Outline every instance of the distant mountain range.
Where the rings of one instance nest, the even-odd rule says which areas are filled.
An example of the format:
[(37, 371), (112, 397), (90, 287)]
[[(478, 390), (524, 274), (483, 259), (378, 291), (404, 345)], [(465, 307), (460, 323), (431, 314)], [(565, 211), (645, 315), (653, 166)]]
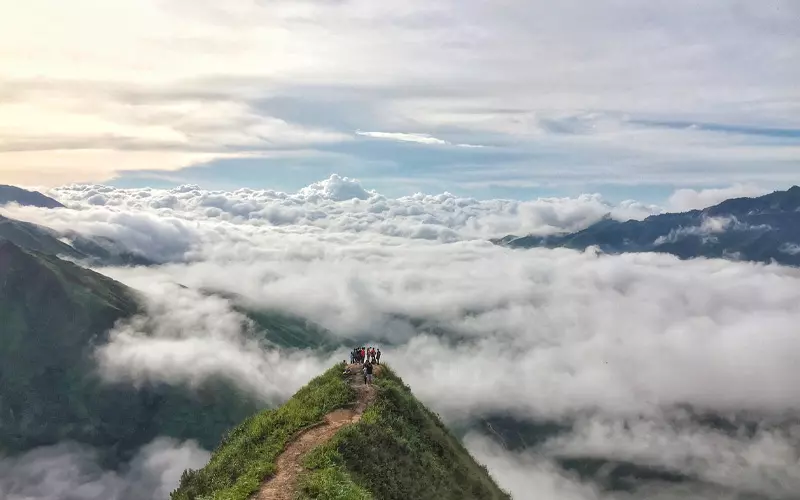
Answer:
[(699, 257), (719, 258), (800, 266), (800, 187), (795, 186), (785, 191), (777, 191), (757, 198), (734, 198), (702, 210), (654, 215), (642, 220), (617, 221), (608, 216), (583, 230), (572, 233), (544, 236), (509, 236), (491, 241), (497, 244), (513, 248), (568, 248), (581, 250), (594, 246), (607, 253), (640, 252), (660, 252), (673, 254), (683, 259)]
[[(23, 248), (46, 254), (85, 262), (90, 265), (117, 266), (142, 265), (146, 266), (156, 264), (153, 261), (135, 252), (131, 252), (121, 243), (112, 239), (96, 236), (88, 236), (72, 231), (60, 233), (50, 228), (36, 224), (17, 220), (0, 215), (0, 238), (10, 241)], [(34, 206), (42, 208), (67, 208), (59, 202), (40, 193), (25, 190), (14, 186), (0, 185), (0, 205), (15, 203), (25, 206)]]
[(5, 205), (11, 203), (16, 203), (23, 206), (32, 206), (44, 208), (65, 208), (65, 206), (59, 202), (36, 191), (29, 191), (15, 186), (5, 185), (0, 185), (0, 205)]

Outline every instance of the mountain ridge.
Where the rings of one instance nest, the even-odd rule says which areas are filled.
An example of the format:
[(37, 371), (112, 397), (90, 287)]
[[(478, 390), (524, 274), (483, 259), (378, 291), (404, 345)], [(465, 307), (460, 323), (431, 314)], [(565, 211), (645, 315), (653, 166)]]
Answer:
[(89, 237), (73, 231), (60, 233), (51, 228), (30, 222), (23, 221), (0, 215), (0, 238), (8, 240), (21, 247), (54, 256), (85, 262), (91, 265), (120, 266), (153, 266), (155, 262), (137, 253), (129, 251), (120, 243), (109, 238), (95, 236)]
[(512, 248), (526, 249), (539, 247), (552, 248), (567, 248), (581, 250), (594, 246), (607, 253), (642, 252), (670, 253), (682, 259), (705, 257), (800, 266), (800, 187), (795, 185), (785, 191), (778, 191), (757, 197), (732, 198), (710, 207), (683, 212), (652, 215), (642, 220), (617, 221), (607, 215), (597, 222), (579, 231), (546, 236), (508, 236), (491, 240), (495, 244)]
[(12, 185), (0, 185), (0, 205), (5, 205), (11, 203), (16, 203), (22, 206), (31, 206), (43, 208), (65, 208), (65, 205), (56, 200), (45, 195), (37, 191), (31, 191)]
[(69, 440), (93, 446), (103, 451), (105, 462), (112, 465), (128, 460), (137, 449), (159, 436), (196, 440), (208, 448), (213, 447), (227, 427), (263, 406), (222, 380), (212, 380), (193, 391), (185, 387), (154, 383), (135, 386), (131, 383), (105, 381), (99, 373), (95, 350), (109, 341), (109, 332), (118, 322), (144, 313), (138, 292), (108, 277), (53, 256), (22, 248), (7, 240), (0, 240), (0, 321), (4, 338), (0, 345), (0, 450), (11, 455)]
[[(498, 487), (485, 468), (477, 463), (434, 413), (417, 400), (403, 381), (384, 364), (377, 368), (374, 386), (365, 386), (361, 381), (357, 366), (340, 363), (312, 380), (280, 408), (253, 415), (226, 435), (204, 468), (184, 472), (178, 488), (172, 492), (171, 500), (192, 500), (204, 498), (248, 499), (260, 491), (266, 495), (257, 498), (339, 499), (344, 500), (466, 499), (505, 500), (511, 498)], [(282, 459), (294, 449), (292, 445), (319, 426), (330, 426), (336, 412), (347, 416), (344, 423), (327, 433), (316, 433), (324, 437), (303, 448), (302, 455), (288, 462)], [(300, 468), (293, 481), (280, 483), (291, 486), (275, 492), (270, 486), (272, 480), (288, 473), (279, 466), (288, 463)]]

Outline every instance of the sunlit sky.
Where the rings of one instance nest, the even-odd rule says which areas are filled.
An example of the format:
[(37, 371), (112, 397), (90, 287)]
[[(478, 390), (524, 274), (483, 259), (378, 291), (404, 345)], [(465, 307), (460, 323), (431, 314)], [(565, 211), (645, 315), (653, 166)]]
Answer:
[(93, 182), (129, 187), (194, 183), (210, 189), (245, 186), (296, 189), (335, 173), (356, 178), (388, 195), (446, 191), (486, 197), (518, 197), (600, 191), (613, 197), (662, 198), (678, 187), (717, 187), (742, 182), (783, 189), (797, 182), (800, 167), (800, 2), (793, 0), (697, 0), (431, 1), (379, 2), (363, 0), (262, 1), (158, 0), (0, 0), (0, 182), (40, 186)]

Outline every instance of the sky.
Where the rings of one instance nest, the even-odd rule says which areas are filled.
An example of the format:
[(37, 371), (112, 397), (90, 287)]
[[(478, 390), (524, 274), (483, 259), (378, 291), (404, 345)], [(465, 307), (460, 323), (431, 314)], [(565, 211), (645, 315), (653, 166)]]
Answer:
[[(111, 238), (161, 266), (95, 269), (142, 292), (146, 315), (118, 323), (95, 351), (99, 376), (120, 383), (160, 382), (190, 389), (219, 376), (270, 405), (279, 404), (322, 371), (345, 358), (347, 352), (265, 349), (253, 341), (243, 317), (226, 298), (199, 292), (208, 288), (237, 294), (250, 307), (300, 315), (342, 336), (366, 335), (383, 348), (384, 357), (420, 400), (452, 426), (499, 413), (526, 422), (559, 422), (566, 430), (514, 452), (481, 433), (471, 432), (463, 440), (468, 449), (515, 498), (553, 500), (738, 500), (746, 498), (792, 499), (800, 489), (800, 389), (798, 385), (800, 270), (788, 266), (701, 258), (682, 260), (667, 254), (648, 253), (613, 255), (564, 249), (513, 250), (488, 243), (487, 238), (512, 232), (542, 234), (585, 227), (610, 212), (614, 218), (643, 217), (667, 208), (638, 202), (612, 203), (596, 195), (542, 198), (528, 201), (482, 200), (444, 194), (389, 197), (350, 178), (333, 176), (295, 191), (261, 190), (210, 191), (191, 186), (168, 189), (73, 185), (48, 190), (67, 208), (1, 207), (1, 215), (45, 225), (65, 235), (70, 231)], [(102, 469), (92, 448), (69, 442), (38, 448), (16, 457), (0, 457), (0, 495), (11, 500), (61, 500), (65, 490), (76, 500), (154, 500), (175, 487), (183, 469), (207, 463), (210, 454), (191, 440), (179, 441), (162, 436), (140, 449), (130, 464), (115, 472)], [(579, 478), (560, 467), (558, 459), (579, 457), (636, 463), (690, 477), (680, 484), (641, 481), (628, 492), (608, 491), (596, 477)], [(748, 186), (722, 190), (678, 190), (668, 198), (674, 206), (701, 208)], [(735, 430), (728, 433), (686, 413), (686, 404), (700, 412), (730, 419)], [(429, 333), (425, 327), (439, 327), (444, 336)]]
[(667, 1), (595, 0), (409, 1), (397, 5), (359, 0), (258, 1), (156, 0), (33, 0), (0, 4), (0, 183), (51, 187), (75, 183), (98, 183), (127, 188), (196, 184), (206, 189), (269, 188), (292, 192), (336, 174), (357, 179), (391, 197), (448, 192), (461, 196), (524, 199), (598, 192), (613, 200), (665, 201), (676, 189), (705, 189), (752, 183), (766, 189), (784, 189), (795, 183), (800, 164), (800, 5), (792, 0), (673, 0)]

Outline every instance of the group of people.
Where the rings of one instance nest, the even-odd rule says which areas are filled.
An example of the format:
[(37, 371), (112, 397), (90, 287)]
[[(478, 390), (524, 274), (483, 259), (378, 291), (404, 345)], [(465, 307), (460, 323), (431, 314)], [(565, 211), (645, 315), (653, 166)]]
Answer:
[(353, 364), (357, 363), (362, 365), (361, 371), (363, 372), (365, 384), (372, 384), (373, 374), (373, 365), (380, 364), (381, 350), (374, 347), (368, 347), (362, 346), (353, 349), (350, 354), (350, 363)]
[(350, 356), (350, 360), (351, 364), (357, 363), (362, 364), (369, 362), (372, 364), (380, 364), (381, 352), (379, 348), (362, 346), (352, 349)]

